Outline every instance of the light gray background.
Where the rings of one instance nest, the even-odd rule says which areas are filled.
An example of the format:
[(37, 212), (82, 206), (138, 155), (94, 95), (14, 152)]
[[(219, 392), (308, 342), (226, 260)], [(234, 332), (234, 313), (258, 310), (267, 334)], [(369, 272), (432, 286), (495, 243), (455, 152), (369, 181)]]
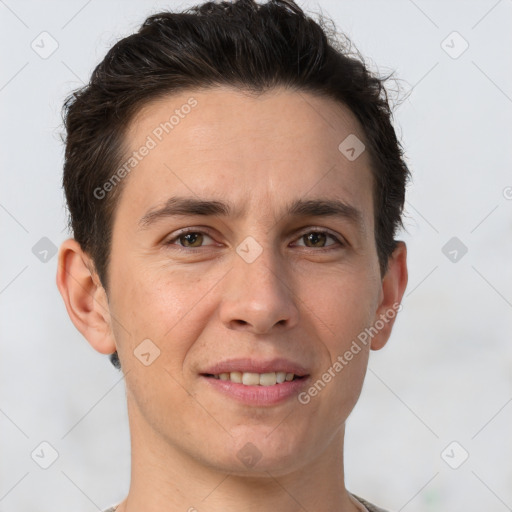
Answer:
[[(512, 510), (512, 348), (510, 344), (512, 296), (512, 199), (511, 146), (512, 137), (511, 0), (451, 1), (348, 1), (299, 2), (307, 10), (330, 15), (366, 57), (384, 73), (394, 69), (409, 97), (396, 111), (396, 122), (414, 177), (408, 190), (404, 239), (408, 243), (410, 281), (391, 340), (383, 350), (372, 354), (361, 399), (348, 421), (346, 441), (346, 480), (348, 489), (390, 510), (410, 512), (461, 510), (471, 512)], [(148, 14), (167, 8), (178, 9), (196, 2), (99, 0), (58, 2), (0, 0), (1, 73), (0, 78), (2, 187), (0, 191), (1, 265), (0, 511), (96, 511), (118, 502), (127, 492), (129, 480), (129, 445), (123, 381), (105, 356), (95, 353), (71, 324), (55, 284), (57, 257), (41, 262), (31, 250), (45, 236), (57, 247), (67, 236), (61, 185), (62, 157), (60, 109), (65, 95), (88, 79), (93, 68), (115, 41), (136, 30)], [(60, 456), (48, 469), (42, 469), (30, 456), (45, 441), (51, 444)], [(58, 49), (44, 60), (30, 46), (46, 30), (58, 43)], [(441, 250), (455, 236), (469, 251), (453, 263)], [(455, 59), (465, 42), (451, 32), (457, 31), (470, 47)], [(457, 469), (450, 468), (460, 463), (466, 450), (470, 457)], [(40, 463), (51, 455), (44, 445)]]

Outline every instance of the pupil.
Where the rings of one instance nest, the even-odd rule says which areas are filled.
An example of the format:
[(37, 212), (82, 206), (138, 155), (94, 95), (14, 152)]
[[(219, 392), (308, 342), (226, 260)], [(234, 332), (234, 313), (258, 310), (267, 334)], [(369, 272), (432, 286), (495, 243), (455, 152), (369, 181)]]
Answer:
[(201, 242), (202, 240), (202, 235), (198, 233), (187, 233), (189, 234), (183, 235), (183, 239), (185, 240), (185, 244), (183, 245), (190, 246), (195, 245), (197, 241)]
[(318, 244), (320, 242), (325, 242), (325, 239), (326, 235), (322, 233), (310, 233), (307, 237), (308, 242), (310, 242), (314, 245)]

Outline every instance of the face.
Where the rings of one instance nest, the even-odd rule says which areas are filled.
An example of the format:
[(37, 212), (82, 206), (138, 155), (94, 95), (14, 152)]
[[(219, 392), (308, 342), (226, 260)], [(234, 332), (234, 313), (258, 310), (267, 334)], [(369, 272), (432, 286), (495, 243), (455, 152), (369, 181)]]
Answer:
[[(366, 369), (369, 347), (364, 345), (339, 371), (332, 366), (348, 351), (361, 332), (374, 323), (383, 293), (374, 236), (372, 182), (368, 152), (351, 161), (337, 147), (351, 134), (364, 142), (364, 134), (350, 111), (332, 100), (280, 89), (255, 98), (230, 89), (217, 88), (170, 96), (149, 104), (134, 118), (126, 140), (131, 151), (145, 154), (125, 179), (115, 216), (109, 273), (109, 307), (113, 334), (126, 380), (131, 421), (171, 450), (179, 451), (208, 466), (240, 475), (251, 469), (246, 460), (258, 458), (258, 470), (280, 474), (311, 463), (330, 446), (358, 399)], [(282, 373), (295, 373), (303, 378), (269, 385), (255, 385), (283, 379)], [(312, 394), (308, 390), (328, 372), (332, 378)], [(239, 384), (237, 370), (247, 373), (240, 378), (254, 385)], [(171, 128), (164, 124), (175, 113)]]

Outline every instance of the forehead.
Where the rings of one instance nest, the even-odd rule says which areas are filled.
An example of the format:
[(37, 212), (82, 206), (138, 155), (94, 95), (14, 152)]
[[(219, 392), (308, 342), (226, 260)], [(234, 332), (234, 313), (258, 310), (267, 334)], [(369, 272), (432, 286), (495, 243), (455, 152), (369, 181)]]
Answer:
[(340, 199), (363, 211), (367, 225), (372, 223), (372, 180), (369, 157), (365, 151), (356, 159), (348, 159), (345, 145), (363, 144), (364, 134), (352, 113), (340, 103), (303, 92), (278, 89), (256, 96), (233, 89), (220, 88), (193, 90), (167, 96), (151, 102), (139, 111), (130, 124), (126, 137), (127, 157), (137, 153), (136, 162), (126, 179), (119, 208), (129, 205), (129, 212), (142, 212), (163, 203), (173, 194), (223, 200), (229, 198), (229, 202), (239, 206), (242, 210), (269, 211), (278, 216), (280, 204), (289, 204), (297, 199), (322, 198)]

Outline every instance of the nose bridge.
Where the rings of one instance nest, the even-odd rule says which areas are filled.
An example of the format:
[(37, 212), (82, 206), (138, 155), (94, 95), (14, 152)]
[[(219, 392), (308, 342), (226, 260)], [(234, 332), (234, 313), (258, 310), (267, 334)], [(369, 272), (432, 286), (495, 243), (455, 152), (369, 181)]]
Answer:
[(254, 238), (250, 236), (240, 243), (236, 250), (238, 257), (235, 261), (235, 265), (240, 272), (246, 279), (254, 284), (261, 284), (260, 289), (268, 286), (275, 287), (284, 286), (282, 278), (279, 274), (280, 270), (282, 275), (282, 264), (275, 248), (267, 241), (261, 244)]
[[(247, 236), (236, 248), (237, 257), (234, 262), (234, 278), (241, 279), (244, 291), (248, 292), (250, 296), (257, 300), (260, 294), (266, 294), (277, 295), (283, 298), (288, 295), (285, 283), (286, 277), (283, 272), (283, 267), (281, 259), (275, 248), (266, 240), (261, 243), (257, 241), (253, 236)], [(269, 296), (267, 300), (273, 298)]]
[(287, 276), (279, 252), (266, 242), (261, 243), (254, 237), (248, 236), (237, 246), (233, 261), (233, 269), (228, 275), (229, 285), (223, 300), (221, 315), (224, 323), (231, 328), (243, 326), (256, 332), (266, 332), (276, 325), (294, 326), (298, 319), (298, 311), (293, 296), (291, 284), (287, 282)]

